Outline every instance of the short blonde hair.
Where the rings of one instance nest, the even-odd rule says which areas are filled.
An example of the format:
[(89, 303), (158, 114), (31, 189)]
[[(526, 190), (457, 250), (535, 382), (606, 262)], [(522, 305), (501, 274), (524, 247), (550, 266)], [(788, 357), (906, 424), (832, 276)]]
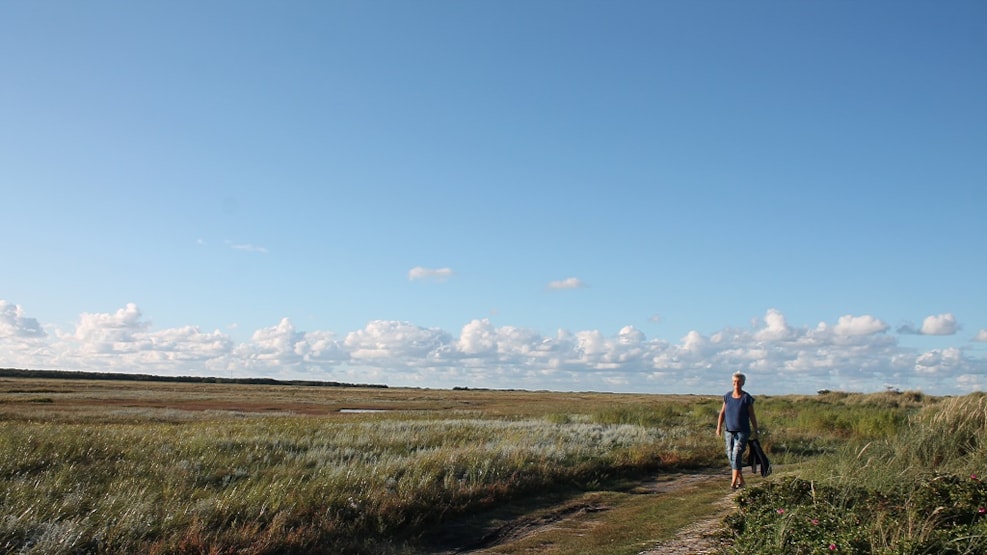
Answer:
[(738, 371), (733, 374), (733, 378), (737, 378), (741, 381), (740, 382), (742, 385), (746, 383), (746, 375), (741, 372)]

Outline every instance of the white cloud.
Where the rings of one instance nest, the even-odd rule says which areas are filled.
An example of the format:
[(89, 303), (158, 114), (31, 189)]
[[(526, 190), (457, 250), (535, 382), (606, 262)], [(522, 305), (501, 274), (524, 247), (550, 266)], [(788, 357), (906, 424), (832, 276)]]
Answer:
[(897, 329), (898, 333), (907, 334), (932, 335), (953, 335), (958, 331), (959, 327), (953, 314), (948, 313), (937, 315), (931, 315), (925, 318), (921, 326), (917, 328), (912, 323), (906, 323), (902, 325)]
[[(221, 332), (204, 333), (193, 326), (150, 331), (150, 322), (144, 320), (136, 304), (131, 303), (112, 313), (82, 313), (72, 332), (57, 331), (29, 360), (17, 356), (22, 366), (82, 370), (169, 374), (221, 370), (233, 346), (233, 341)], [(4, 351), (4, 344), (0, 341), (0, 352)]]
[(980, 342), (987, 342), (987, 329), (980, 329), (976, 335), (973, 339), (973, 341)]
[(155, 330), (133, 302), (115, 312), (82, 314), (73, 330), (44, 333), (42, 324), (11, 303), (0, 301), (0, 360), (18, 367), (188, 375), (227, 375), (311, 379), (435, 387), (468, 386), (502, 388), (710, 393), (728, 390), (730, 373), (739, 370), (748, 373), (750, 390), (765, 393), (811, 392), (822, 388), (861, 391), (883, 390), (888, 383), (903, 389), (921, 389), (931, 394), (958, 393), (987, 387), (987, 358), (952, 347), (920, 352), (899, 345), (895, 336), (883, 333), (888, 325), (873, 316), (841, 316), (834, 325), (824, 322), (812, 327), (793, 326), (779, 310), (770, 309), (755, 327), (724, 328), (708, 336), (692, 330), (676, 343), (649, 337), (633, 326), (625, 326), (613, 334), (595, 330), (559, 330), (548, 337), (528, 328), (494, 325), (488, 318), (467, 322), (456, 335), (402, 321), (374, 320), (362, 328), (338, 336), (332, 331), (298, 329), (287, 317), (272, 326), (256, 330), (248, 339), (238, 343), (223, 331), (204, 332), (193, 326)]
[(286, 368), (301, 371), (311, 371), (324, 365), (329, 366), (345, 363), (349, 357), (333, 333), (321, 331), (306, 332), (297, 330), (289, 318), (283, 318), (276, 326), (256, 330), (248, 342), (238, 345), (234, 352), (233, 365), (242, 364), (251, 369), (265, 371), (268, 375), (279, 372)]
[(432, 328), (425, 328), (404, 322), (376, 320), (369, 323), (362, 329), (346, 334), (343, 344), (353, 359), (388, 361), (387, 364), (405, 364), (418, 365), (423, 359), (426, 360), (431, 352), (451, 343), (451, 337), (440, 329)]
[(765, 327), (756, 333), (756, 338), (761, 341), (774, 341), (790, 339), (793, 333), (782, 313), (776, 309), (769, 309), (764, 318)]
[(452, 269), (447, 267), (439, 268), (426, 268), (421, 266), (417, 266), (408, 271), (408, 279), (412, 281), (417, 280), (428, 280), (443, 281), (453, 276), (455, 273)]
[(696, 331), (692, 330), (682, 339), (681, 348), (682, 352), (690, 353), (701, 356), (709, 344), (709, 340)]
[(232, 249), (241, 251), (258, 253), (265, 254), (269, 252), (267, 248), (262, 246), (259, 246), (247, 243), (234, 243), (227, 241), (227, 243)]
[(885, 332), (889, 329), (889, 325), (879, 319), (869, 315), (858, 316), (844, 315), (839, 318), (837, 324), (833, 327), (833, 331), (836, 335), (845, 336), (862, 336)]
[(121, 308), (114, 313), (85, 313), (81, 315), (73, 337), (80, 342), (86, 352), (99, 353), (132, 352), (141, 348), (142, 339), (150, 323), (141, 321), (141, 312), (135, 303), (128, 303), (125, 308)]
[(575, 277), (569, 277), (562, 280), (550, 281), (547, 286), (550, 289), (556, 290), (585, 288), (587, 286), (579, 279)]
[(916, 358), (915, 363), (915, 371), (920, 374), (930, 374), (934, 375), (951, 374), (955, 370), (962, 367), (963, 363), (963, 359), (962, 352), (956, 348), (949, 348), (945, 349), (936, 349), (923, 353)]
[(301, 360), (303, 355), (305, 338), (304, 334), (296, 331), (290, 319), (284, 317), (277, 325), (272, 327), (259, 329), (253, 333), (250, 341), (239, 349), (238, 354), (253, 361), (271, 361), (281, 364), (289, 365), (296, 364)]
[(632, 326), (626, 326), (618, 332), (617, 337), (608, 337), (598, 330), (582, 331), (575, 334), (577, 344), (573, 361), (597, 369), (618, 369), (630, 364), (640, 364), (654, 358), (653, 344), (649, 343), (643, 333)]
[(172, 362), (183, 361), (208, 361), (228, 355), (231, 351), (234, 345), (229, 336), (218, 331), (204, 332), (193, 326), (182, 326), (184, 327), (166, 329), (148, 334), (151, 347), (164, 360)]
[(981, 374), (962, 374), (956, 377), (957, 390), (961, 393), (964, 393), (987, 390), (987, 377)]
[(919, 332), (924, 335), (954, 335), (957, 331), (957, 323), (953, 314), (949, 313), (929, 316), (925, 318)]
[(0, 338), (18, 338), (22, 339), (41, 338), (45, 337), (47, 334), (36, 319), (25, 316), (23, 309), (19, 306), (8, 302), (4, 300), (0, 300)]
[(496, 330), (488, 319), (474, 320), (464, 326), (461, 331), (457, 346), (458, 350), (467, 355), (478, 355), (496, 353), (499, 343), (499, 338)]
[(52, 339), (37, 319), (26, 315), (22, 307), (4, 300), (0, 299), (0, 366), (7, 367), (51, 367), (52, 353), (49, 343)]

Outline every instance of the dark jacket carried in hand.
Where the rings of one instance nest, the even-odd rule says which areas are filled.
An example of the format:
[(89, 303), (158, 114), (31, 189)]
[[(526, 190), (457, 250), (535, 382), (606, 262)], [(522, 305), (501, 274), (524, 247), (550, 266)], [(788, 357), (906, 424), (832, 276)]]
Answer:
[(748, 463), (751, 467), (753, 472), (757, 473), (757, 468), (759, 465), (761, 469), (760, 472), (762, 477), (765, 477), (771, 474), (770, 462), (768, 458), (761, 447), (758, 439), (750, 439), (748, 442)]

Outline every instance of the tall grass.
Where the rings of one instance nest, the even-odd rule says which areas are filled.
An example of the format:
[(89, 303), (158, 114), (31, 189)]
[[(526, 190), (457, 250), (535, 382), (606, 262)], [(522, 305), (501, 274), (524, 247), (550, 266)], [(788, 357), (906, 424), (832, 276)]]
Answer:
[[(585, 422), (557, 424), (544, 419), (506, 420), (437, 419), (401, 420), (368, 417), (355, 422), (289, 417), (165, 424), (159, 423), (122, 424), (0, 423), (0, 551), (39, 554), (91, 552), (110, 553), (150, 552), (169, 553), (236, 552), (240, 553), (321, 552), (330, 544), (338, 552), (391, 552), (443, 517), (561, 482), (576, 483), (596, 479), (616, 468), (654, 468), (681, 433), (655, 427)], [(387, 543), (376, 543), (373, 537), (384, 537)]]
[(820, 459), (810, 470), (810, 478), (841, 483), (850, 483), (876, 489), (887, 489), (902, 483), (908, 484), (935, 474), (948, 473), (962, 475), (980, 474), (987, 469), (987, 394), (973, 394), (963, 397), (949, 398), (924, 408), (887, 433), (877, 437), (863, 435), (848, 443), (834, 456)]
[[(32, 554), (119, 553), (416, 553), (425, 532), (455, 517), (556, 487), (593, 489), (607, 477), (686, 467), (726, 467), (721, 440), (713, 434), (721, 402), (717, 397), (406, 390), (316, 390), (304, 388), (228, 388), (175, 385), (153, 391), (128, 385), (59, 382), (28, 390), (16, 383), (0, 394), (0, 552)], [(840, 444), (859, 439), (872, 442), (865, 455), (877, 457), (875, 446), (910, 423), (909, 416), (934, 400), (914, 396), (829, 394), (816, 397), (759, 397), (757, 408), (766, 446), (775, 463), (796, 463), (839, 450)], [(403, 408), (392, 413), (338, 415), (339, 407)], [(964, 436), (967, 454), (978, 440), (976, 427)], [(49, 403), (36, 400), (43, 388)], [(323, 416), (298, 416), (297, 409)]]
[(729, 520), (737, 535), (735, 553), (807, 553), (831, 551), (866, 554), (987, 554), (987, 485), (980, 476), (987, 471), (987, 394), (974, 394), (927, 404), (881, 438), (862, 433), (851, 436), (843, 448), (810, 464), (796, 477), (788, 477), (744, 494), (740, 499), (741, 513)]

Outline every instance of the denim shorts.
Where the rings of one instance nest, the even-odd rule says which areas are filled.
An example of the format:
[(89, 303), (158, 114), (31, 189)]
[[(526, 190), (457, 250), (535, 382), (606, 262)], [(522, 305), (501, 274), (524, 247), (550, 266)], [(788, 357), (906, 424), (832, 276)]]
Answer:
[(725, 444), (726, 454), (731, 466), (731, 470), (741, 470), (743, 466), (743, 456), (750, 436), (750, 432), (732, 432), (728, 431), (724, 434), (725, 440)]

